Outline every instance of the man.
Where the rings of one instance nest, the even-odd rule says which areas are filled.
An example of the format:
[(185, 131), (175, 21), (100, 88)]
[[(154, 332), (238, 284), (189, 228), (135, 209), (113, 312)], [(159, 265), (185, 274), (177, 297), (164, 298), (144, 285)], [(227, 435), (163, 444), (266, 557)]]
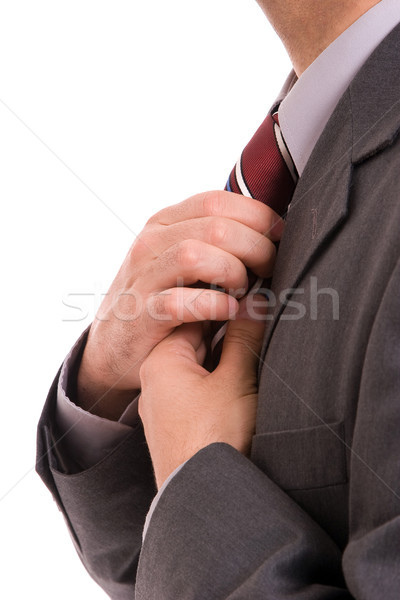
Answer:
[[(400, 594), (400, 401), (400, 313), (397, 306), (400, 292), (400, 78), (400, 6), (397, 0), (258, 0), (291, 55), (296, 75), (290, 76), (276, 119), (300, 177), (284, 224), (265, 204), (230, 192), (201, 194), (153, 216), (126, 258), (94, 323), (68, 356), (52, 388), (39, 427), (39, 471), (63, 510), (79, 553), (90, 574), (114, 599), (309, 599), (346, 598), (395, 600)], [(201, 366), (208, 347), (200, 321), (230, 319), (219, 366), (211, 374)], [(238, 301), (226, 291), (247, 288), (246, 266), (262, 279), (273, 275), (267, 315), (261, 297)], [(225, 291), (189, 287), (197, 282), (216, 283)], [(281, 240), (275, 264), (275, 242)]]

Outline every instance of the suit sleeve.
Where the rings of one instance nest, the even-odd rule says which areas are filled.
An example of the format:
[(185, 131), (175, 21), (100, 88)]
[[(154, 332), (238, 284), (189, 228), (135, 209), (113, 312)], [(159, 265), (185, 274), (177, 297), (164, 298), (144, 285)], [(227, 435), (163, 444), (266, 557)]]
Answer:
[(133, 416), (129, 422), (114, 421), (100, 417), (84, 410), (75, 402), (76, 392), (76, 377), (87, 340), (88, 329), (83, 332), (66, 357), (62, 366), (58, 380), (56, 405), (54, 413), (55, 421), (53, 429), (58, 431), (58, 442), (54, 449), (60, 465), (65, 472), (71, 473), (80, 472), (93, 466), (99, 462), (129, 434), (138, 421), (137, 399), (134, 399), (130, 406), (130, 412)]
[(321, 600), (341, 598), (398, 600), (400, 591), (400, 357), (400, 268), (398, 264), (385, 291), (371, 331), (365, 356), (358, 400), (356, 421), (350, 453), (350, 492), (349, 496), (350, 534), (344, 552), (340, 551), (331, 538), (282, 490), (261, 470), (228, 445), (214, 444), (202, 450), (186, 463), (164, 492), (154, 512), (142, 550), (138, 570), (136, 600), (175, 600), (179, 598), (218, 600), (264, 600), (268, 598), (283, 600)]
[(101, 460), (90, 468), (71, 474), (64, 473), (59, 450), (59, 435), (56, 429), (55, 409), (59, 376), (57, 376), (50, 390), (38, 427), (37, 471), (51, 492), (68, 525), (71, 536), (79, 556), (92, 578), (115, 600), (133, 599), (134, 595), (136, 572), (142, 540), (142, 533), (147, 513), (156, 491), (152, 466), (140, 420), (129, 434)]

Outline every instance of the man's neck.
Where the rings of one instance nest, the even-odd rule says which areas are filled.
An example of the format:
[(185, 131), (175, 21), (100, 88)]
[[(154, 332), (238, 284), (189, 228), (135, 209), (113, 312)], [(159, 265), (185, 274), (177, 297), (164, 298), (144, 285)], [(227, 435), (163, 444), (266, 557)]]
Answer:
[(374, 5), (378, 4), (380, 0), (257, 0), (257, 1), (281, 39), (292, 61), (296, 73), (299, 77), (317, 57), (322, 52), (351, 25)]

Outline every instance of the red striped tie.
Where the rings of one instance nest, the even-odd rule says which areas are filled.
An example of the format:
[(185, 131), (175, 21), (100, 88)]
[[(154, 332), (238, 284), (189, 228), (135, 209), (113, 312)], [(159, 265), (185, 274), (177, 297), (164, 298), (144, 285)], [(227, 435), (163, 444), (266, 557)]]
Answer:
[(278, 118), (277, 107), (273, 108), (243, 151), (241, 156), (231, 173), (226, 186), (226, 190), (238, 193), (260, 200), (269, 206), (281, 216), (285, 215), (293, 194), (298, 177), (295, 166), (282, 137)]
[[(281, 216), (285, 218), (298, 178), (296, 168), (283, 139), (279, 124), (277, 105), (270, 112), (243, 151), (241, 156), (231, 173), (225, 188), (226, 190), (244, 195), (261, 201), (270, 207)], [(216, 365), (219, 359), (221, 348), (221, 341), (225, 333), (227, 324), (223, 325), (214, 322), (211, 326), (211, 330), (214, 334), (211, 342), (212, 357), (209, 364)], [(249, 282), (253, 293), (263, 285), (263, 281), (249, 274)]]

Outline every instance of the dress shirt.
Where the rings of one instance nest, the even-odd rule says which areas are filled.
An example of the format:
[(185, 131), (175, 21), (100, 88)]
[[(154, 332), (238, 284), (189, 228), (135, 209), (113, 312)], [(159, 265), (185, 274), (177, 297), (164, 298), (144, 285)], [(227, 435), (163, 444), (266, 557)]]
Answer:
[[(329, 46), (308, 68), (297, 80), (293, 71), (288, 78), (279, 99), (284, 98), (279, 108), (279, 119), (282, 133), (300, 176), (304, 169), (314, 147), (338, 102), (360, 68), (380, 43), (400, 21), (400, 0), (382, 0), (363, 15)], [(84, 411), (73, 403), (73, 398), (67, 397), (68, 379), (86, 338), (86, 331), (77, 342), (64, 361), (58, 385), (56, 420), (59, 430), (64, 435), (64, 443), (71, 458), (81, 468), (88, 468), (99, 461), (131, 431), (138, 418), (137, 405), (137, 397), (132, 401), (118, 422), (110, 421)], [(155, 500), (159, 499), (160, 491)]]

